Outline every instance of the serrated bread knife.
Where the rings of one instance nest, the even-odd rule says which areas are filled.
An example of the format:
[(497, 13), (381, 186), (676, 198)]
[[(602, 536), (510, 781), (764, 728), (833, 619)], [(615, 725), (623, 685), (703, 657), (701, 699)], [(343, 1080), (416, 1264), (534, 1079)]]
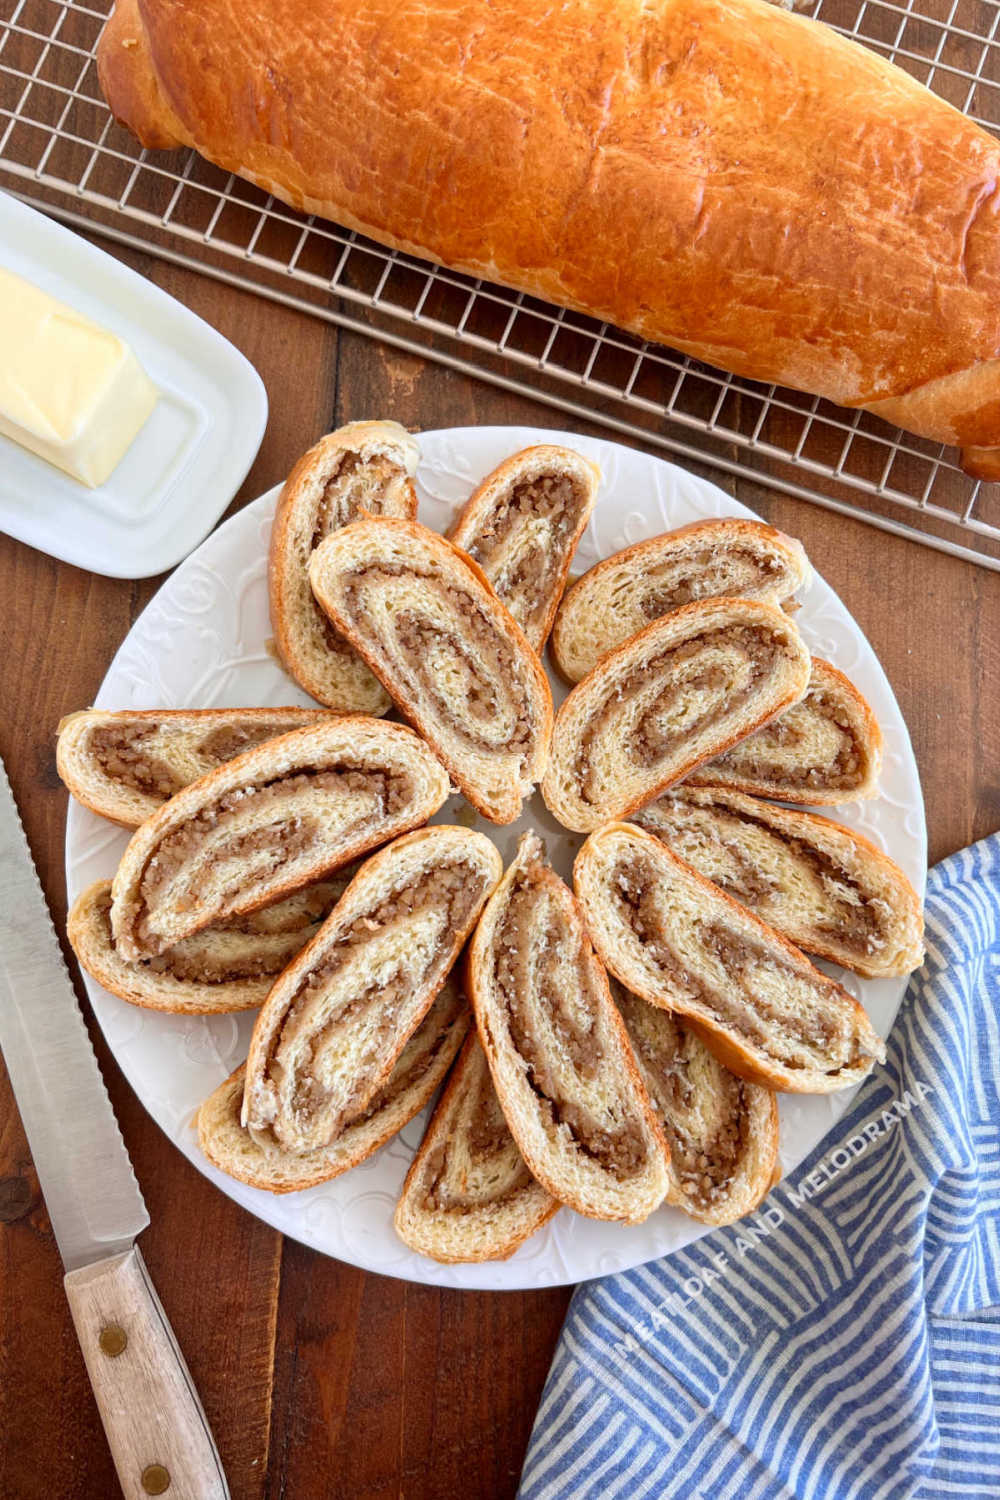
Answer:
[(150, 1223), (61, 953), (3, 765), (0, 760), (0, 1043), (66, 1272), (64, 1284), (89, 1376), (126, 1500), (165, 1494), (169, 1500), (222, 1500), (230, 1494), (204, 1411), (134, 1239)]

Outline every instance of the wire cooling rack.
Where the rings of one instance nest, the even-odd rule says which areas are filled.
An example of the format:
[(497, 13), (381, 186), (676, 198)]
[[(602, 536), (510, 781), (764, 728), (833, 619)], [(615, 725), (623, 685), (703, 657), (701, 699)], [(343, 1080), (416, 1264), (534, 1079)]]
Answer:
[[(958, 470), (955, 452), (815, 398), (733, 377), (584, 317), (390, 251), (324, 221), (301, 215), (189, 152), (145, 152), (112, 120), (100, 92), (93, 53), (112, 0), (0, 0), (0, 184), (63, 219), (236, 284), (523, 394), (670, 452), (736, 474), (1000, 570), (1000, 485), (976, 483)], [(814, 0), (810, 13), (893, 61), (989, 129), (1000, 133), (1000, 0)]]

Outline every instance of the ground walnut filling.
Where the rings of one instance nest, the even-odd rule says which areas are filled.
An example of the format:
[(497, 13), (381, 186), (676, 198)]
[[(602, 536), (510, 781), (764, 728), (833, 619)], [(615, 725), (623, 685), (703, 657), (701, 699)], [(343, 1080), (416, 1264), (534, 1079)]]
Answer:
[(701, 1043), (669, 1012), (659, 1011), (617, 987), (616, 998), (623, 1013), (653, 1103), (660, 1118), (671, 1149), (671, 1167), (688, 1201), (695, 1207), (712, 1208), (727, 1194), (747, 1148), (748, 1118), (744, 1083), (712, 1059), (712, 1102), (702, 1099), (702, 1110), (694, 1109), (695, 1093), (690, 1074), (692, 1057), (705, 1053)]
[[(271, 872), (296, 858), (316, 842), (323, 832), (317, 819), (296, 810), (296, 800), (310, 798), (317, 792), (332, 792), (346, 797), (361, 794), (371, 799), (372, 809), (343, 832), (359, 833), (366, 822), (396, 815), (412, 797), (412, 780), (408, 772), (384, 768), (374, 769), (346, 764), (315, 771), (299, 771), (256, 786), (235, 788), (164, 837), (149, 856), (139, 884), (139, 900), (130, 917), (139, 948), (156, 947), (156, 929), (152, 919), (160, 897), (210, 836), (214, 839), (213, 865), (233, 864), (232, 874), (225, 886), (213, 889), (213, 901), (224, 901), (246, 884), (246, 873), (240, 862), (256, 854), (271, 853)], [(257, 816), (263, 807), (271, 821), (250, 830), (245, 826), (249, 815)], [(220, 828), (224, 831), (231, 825), (229, 837), (216, 838)]]
[[(304, 1121), (324, 1112), (332, 1140), (368, 1098), (372, 1069), (379, 1066), (386, 1046), (399, 1032), (400, 1014), (449, 955), (446, 943), (431, 955), (421, 972), (400, 963), (388, 973), (382, 964), (373, 982), (352, 990), (348, 999), (337, 1007), (320, 1007), (318, 1024), (314, 1004), (349, 963), (355, 961), (366, 946), (377, 944), (390, 927), (427, 907), (440, 908), (447, 938), (468, 924), (471, 912), (483, 897), (485, 881), (483, 871), (461, 860), (418, 874), (380, 898), (370, 909), (355, 916), (314, 962), (295, 993), (270, 1043), (264, 1073), (278, 1089), (281, 1111)], [(350, 1078), (335, 1075), (337, 1041), (348, 1027), (365, 1032), (365, 1053), (360, 1065), (352, 1066)], [(306, 1050), (310, 1066), (303, 1066), (288, 1080), (278, 1055), (289, 1045), (302, 1057), (300, 1029), (311, 1019), (316, 1025)]]
[[(699, 868), (706, 864), (699, 834), (716, 843), (724, 857), (724, 867), (714, 863), (703, 871), (728, 894), (749, 905), (760, 905), (780, 895), (782, 871), (805, 872), (811, 877), (826, 914), (815, 921), (815, 934), (833, 937), (840, 946), (862, 956), (880, 951), (886, 944), (886, 921), (891, 914), (883, 898), (869, 896), (840, 861), (809, 843), (772, 827), (768, 821), (745, 812), (731, 813), (720, 807), (702, 810), (692, 806), (663, 804), (659, 811), (672, 828), (669, 837), (675, 851)], [(760, 864), (748, 854), (743, 836), (747, 825), (762, 831), (776, 847), (780, 869), (774, 877), (762, 873)], [(840, 888), (851, 895), (837, 894)], [(720, 828), (730, 830), (729, 838)]]
[(199, 757), (213, 764), (221, 764), (266, 741), (303, 728), (301, 721), (284, 722), (275, 720), (270, 720), (264, 723), (253, 722), (224, 724), (210, 731), (193, 747)]
[[(565, 544), (575, 530), (588, 496), (578, 481), (565, 473), (554, 472), (519, 481), (482, 521), (479, 532), (464, 546), (495, 585), (500, 585), (505, 606), (524, 625), (529, 627), (544, 615), (553, 582), (563, 570)], [(534, 523), (535, 533), (526, 545), (518, 545), (518, 535), (527, 523)]]
[[(387, 455), (372, 454), (365, 456), (345, 450), (340, 456), (325, 483), (317, 505), (308, 552), (314, 551), (328, 535), (358, 518), (362, 509), (373, 515), (387, 514), (386, 500), (398, 487), (408, 482), (403, 468)], [(311, 603), (315, 622), (328, 649), (338, 656), (345, 657), (354, 655), (348, 644), (332, 625), (313, 598), (307, 579), (302, 586)]]
[[(810, 1054), (832, 1071), (856, 1061), (856, 1055), (840, 1056), (849, 1044), (831, 1014), (823, 1008), (823, 997), (817, 987), (817, 1004), (805, 1008), (779, 1007), (769, 992), (753, 982), (753, 969), (759, 965), (771, 975), (786, 976), (799, 986), (809, 977), (748, 937), (706, 913), (705, 920), (691, 924), (692, 945), (697, 944), (693, 962), (680, 956), (663, 937), (660, 902), (656, 899), (657, 873), (644, 858), (624, 856), (617, 865), (610, 886), (623, 918), (643, 944), (643, 948), (667, 982), (695, 1002), (700, 1010), (785, 1067), (818, 1066), (810, 1061)], [(728, 980), (724, 990), (716, 989), (696, 968), (698, 957), (718, 960)]]
[[(603, 703), (589, 716), (576, 757), (575, 768), (584, 800), (598, 802), (606, 790), (595, 768), (594, 748), (624, 716), (635, 698), (648, 692), (651, 680), (666, 675), (662, 689), (630, 728), (622, 749), (632, 764), (647, 767), (665, 761), (682, 744), (718, 724), (733, 719), (788, 652), (787, 642), (769, 629), (733, 624), (702, 633), (643, 662), (628, 681), (615, 678)], [(709, 701), (702, 713), (680, 717), (677, 712), (685, 697), (707, 694)], [(732, 663), (717, 660), (696, 671), (688, 668), (700, 655), (713, 650), (727, 653)]]
[[(731, 770), (760, 782), (807, 789), (849, 790), (861, 782), (864, 772), (864, 757), (853, 725), (843, 714), (838, 704), (824, 692), (809, 691), (805, 698), (762, 729), (703, 769), (702, 778), (708, 780), (710, 769)], [(825, 741), (832, 733), (835, 737), (836, 750), (821, 761), (809, 757), (809, 750), (820, 734)], [(800, 751), (802, 756), (801, 764), (790, 763), (787, 751)]]
[(777, 555), (729, 544), (721, 556), (710, 544), (693, 549), (673, 562), (664, 564), (659, 574), (652, 572), (644, 578), (639, 606), (646, 620), (650, 622), (691, 602), (721, 595), (752, 598), (771, 589), (787, 567)]
[(461, 1214), (490, 1206), (499, 1207), (533, 1184), (533, 1179), (511, 1135), (484, 1062), (474, 1087), (470, 1088), (459, 1105), (458, 1115), (446, 1137), (427, 1154), (422, 1173), (423, 1204), (426, 1209)]
[(94, 759), (108, 777), (136, 791), (166, 800), (182, 788), (184, 780), (162, 757), (153, 753), (148, 747), (156, 732), (155, 726), (132, 726), (107, 724), (95, 726), (89, 737), (89, 749)]
[(660, 1118), (671, 1149), (671, 1163), (682, 1192), (692, 1206), (706, 1210), (716, 1207), (728, 1194), (745, 1153), (748, 1120), (743, 1101), (744, 1084), (734, 1079), (733, 1091), (736, 1096), (733, 1113), (726, 1124), (721, 1124), (709, 1140), (703, 1141), (697, 1136), (690, 1136), (681, 1125), (672, 1123), (665, 1111)]
[[(183, 940), (157, 956), (139, 960), (129, 967), (167, 977), (178, 982), (210, 985), (265, 978), (278, 974), (315, 934), (343, 887), (334, 888), (331, 882), (316, 887), (317, 900), (287, 900), (272, 908), (227, 921)], [(111, 894), (110, 887), (95, 902), (101, 946), (106, 956), (116, 955), (110, 919)]]
[(388, 1081), (352, 1123), (363, 1124), (417, 1086), (434, 1064), (453, 1029), (459, 1007), (449, 981), (440, 993), (426, 1016), (405, 1046)]
[(154, 958), (143, 961), (142, 966), (157, 974), (165, 974), (178, 981), (202, 984), (224, 984), (242, 980), (268, 978), (281, 972), (317, 930), (318, 923), (296, 935), (288, 934), (267, 938), (245, 937), (218, 953), (213, 950), (213, 939), (202, 934), (188, 939)]
[[(578, 941), (555, 903), (539, 893), (540, 879), (529, 869), (512, 888), (493, 940), (493, 983), (504, 1008), (511, 1042), (527, 1065), (526, 1076), (551, 1131), (565, 1126), (580, 1150), (621, 1181), (642, 1171), (649, 1151), (644, 1122), (637, 1118), (616, 1121), (599, 1104), (601, 1075), (615, 1068), (603, 1035), (601, 1001), (589, 969), (578, 962)], [(567, 983), (567, 969), (574, 977)]]
[(325, 483), (317, 505), (310, 549), (314, 550), (332, 532), (357, 519), (362, 509), (373, 515), (384, 514), (386, 497), (407, 481), (404, 469), (388, 455), (376, 453), (365, 455), (345, 450), (341, 453)]
[[(416, 687), (420, 704), (465, 745), (476, 751), (501, 749), (524, 760), (531, 751), (536, 727), (516, 648), (497, 631), (472, 594), (431, 574), (417, 575), (414, 569), (381, 564), (364, 567), (344, 576), (343, 595), (347, 616), (394, 675), (401, 672)], [(369, 590), (392, 587), (398, 579), (416, 575), (447, 607), (447, 616), (455, 622), (453, 630), (430, 614), (418, 615), (409, 603), (393, 615), (395, 650), (370, 630), (365, 609), (365, 597)], [(476, 720), (487, 726), (501, 718), (510, 728), (502, 743), (476, 731)], [(443, 684), (435, 670), (435, 663), (444, 657), (452, 675), (460, 667), (463, 685), (459, 691), (452, 676)], [(457, 703), (464, 711), (460, 717), (455, 711)]]
[[(94, 726), (89, 738), (89, 748), (95, 760), (108, 777), (136, 791), (165, 800), (180, 790), (191, 779), (172, 766), (162, 745), (158, 751), (152, 748), (156, 735), (162, 732), (164, 725), (148, 721), (141, 724), (107, 724)], [(207, 730), (200, 737), (196, 726), (182, 732), (192, 754), (208, 770), (267, 740), (300, 728), (300, 722), (270, 722), (265, 724), (250, 721), (223, 725)]]

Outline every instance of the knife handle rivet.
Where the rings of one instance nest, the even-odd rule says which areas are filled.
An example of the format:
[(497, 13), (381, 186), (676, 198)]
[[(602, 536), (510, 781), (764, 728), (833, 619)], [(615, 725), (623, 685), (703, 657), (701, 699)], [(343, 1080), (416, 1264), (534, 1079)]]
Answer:
[(102, 1352), (111, 1359), (120, 1355), (125, 1351), (128, 1341), (127, 1335), (122, 1327), (117, 1324), (109, 1324), (101, 1329), (98, 1342)]
[(169, 1472), (162, 1464), (152, 1464), (145, 1469), (141, 1476), (142, 1487), (148, 1495), (161, 1495), (170, 1487), (171, 1479)]

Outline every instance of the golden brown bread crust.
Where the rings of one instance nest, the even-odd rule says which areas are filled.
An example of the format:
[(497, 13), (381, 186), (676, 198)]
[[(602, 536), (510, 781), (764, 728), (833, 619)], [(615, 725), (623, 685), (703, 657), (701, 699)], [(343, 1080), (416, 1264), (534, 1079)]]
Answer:
[(138, 0), (117, 0), (100, 40), (98, 62), (101, 84), (116, 119), (136, 133), (145, 145), (153, 149), (170, 149), (182, 143), (184, 138), (184, 126), (171, 108), (159, 83), (149, 45), (149, 38), (140, 11)]
[[(328, 640), (328, 624), (312, 597), (307, 574), (308, 559), (330, 487), (338, 483), (338, 472), (344, 460), (357, 460), (360, 472), (371, 477), (360, 485), (360, 502), (368, 512), (415, 519), (418, 501), (410, 476), (416, 470), (419, 454), (417, 445), (405, 430), (393, 421), (354, 421), (322, 437), (298, 460), (282, 487), (271, 532), (268, 572), (269, 607), (277, 651), (286, 670), (312, 697), (338, 711), (384, 714), (391, 707), (389, 696), (343, 643)], [(358, 516), (359, 497), (350, 488), (359, 478), (357, 470), (346, 480), (346, 490), (322, 522), (330, 530)]]
[[(506, 824), (520, 816), (524, 800), (545, 773), (554, 717), (551, 689), (542, 662), (518, 624), (497, 597), (480, 565), (448, 539), (417, 523), (387, 517), (365, 517), (328, 536), (312, 554), (309, 570), (314, 597), (331, 620), (386, 688), (401, 714), (413, 725), (472, 804), (492, 822)], [(359, 569), (389, 560), (403, 578), (438, 581), (461, 590), (465, 609), (475, 614), (517, 666), (515, 686), (531, 713), (530, 738), (514, 768), (504, 746), (489, 738), (490, 719), (482, 709), (504, 684), (495, 656), (483, 664), (477, 683), (482, 699), (475, 713), (485, 727), (476, 744), (470, 746), (474, 728), (469, 705), (455, 681), (441, 682), (441, 659), (427, 658), (428, 679), (438, 694), (433, 698), (429, 687), (423, 692), (392, 649), (398, 620), (391, 612), (381, 623), (362, 635), (357, 621), (346, 613), (343, 582), (353, 558)], [(440, 708), (447, 698), (461, 718), (459, 734), (442, 721)], [(488, 761), (492, 753), (500, 759), (501, 771), (490, 781)], [(451, 666), (462, 661), (453, 644)], [(433, 590), (427, 587), (428, 609), (433, 603)]]
[[(466, 1039), (408, 1171), (394, 1217), (395, 1232), (412, 1249), (442, 1263), (469, 1263), (510, 1259), (517, 1249), (555, 1215), (562, 1205), (531, 1177), (522, 1159), (523, 1179), (511, 1186), (499, 1177), (504, 1190), (492, 1203), (485, 1195), (464, 1212), (458, 1207), (426, 1202), (426, 1179), (432, 1176), (434, 1155), (447, 1152), (450, 1143), (462, 1150), (471, 1148), (468, 1140), (470, 1092), (493, 1091), (490, 1070), (475, 1030)], [(481, 1153), (486, 1176), (496, 1169), (496, 1159), (518, 1150), (508, 1130), (504, 1141), (494, 1142), (492, 1151)], [(494, 1092), (490, 1104), (499, 1110)], [(456, 1126), (459, 1140), (454, 1142)]]
[(971, 447), (962, 449), (961, 461), (962, 467), (970, 476), (986, 482), (1000, 482), (1000, 448)]
[(755, 0), (571, 0), (561, 7), (487, 7), (479, 0), (372, 0), (362, 8), (337, 0), (121, 0), (99, 48), (100, 79), (113, 112), (149, 145), (187, 145), (298, 208), (330, 217), (383, 243), (587, 312), (754, 380), (794, 386), (848, 406), (866, 407), (927, 436), (969, 448), (1000, 445), (1000, 144), (888, 62), (818, 23)]
[[(624, 823), (610, 823), (590, 836), (574, 861), (574, 888), (580, 900), (594, 947), (607, 968), (623, 987), (652, 1005), (675, 1011), (716, 1058), (736, 1076), (781, 1092), (822, 1093), (856, 1083), (869, 1072), (874, 1062), (885, 1061), (885, 1048), (861, 1004), (841, 986), (820, 972), (786, 939), (660, 843), (655, 836)], [(598, 845), (622, 836), (663, 864), (681, 872), (688, 885), (698, 889), (703, 913), (727, 909), (758, 936), (761, 946), (800, 974), (809, 976), (827, 991), (829, 999), (848, 1019), (854, 1029), (855, 1059), (821, 1078), (816, 1069), (792, 1068), (737, 1039), (733, 1028), (714, 1018), (694, 1014), (683, 996), (626, 969), (626, 957), (610, 944), (600, 908), (599, 881), (593, 871), (599, 860)]]
[[(166, 762), (179, 780), (175, 790), (240, 752), (233, 748), (229, 754), (205, 756), (204, 745), (198, 746), (199, 729), (209, 741), (213, 731), (223, 731), (232, 726), (269, 731), (266, 737), (275, 737), (295, 727), (304, 727), (329, 717), (329, 710), (294, 706), (238, 709), (131, 710), (116, 711), (80, 710), (66, 716), (59, 724), (56, 751), (57, 772), (74, 799), (97, 814), (126, 827), (136, 828), (163, 805), (168, 796), (135, 790), (102, 767), (94, 752), (93, 731), (164, 731), (171, 737), (175, 731), (181, 756), (173, 756), (167, 746), (156, 747), (159, 758), (167, 749)], [(191, 759), (191, 749), (208, 761), (195, 772), (183, 773), (182, 763)]]
[(300, 1156), (253, 1138), (240, 1122), (246, 1067), (242, 1064), (201, 1104), (196, 1121), (201, 1149), (214, 1166), (252, 1187), (280, 1194), (304, 1190), (343, 1174), (370, 1156), (403, 1128), (427, 1103), (447, 1073), (469, 1029), (471, 1017), (459, 987), (449, 979), (419, 1027), (407, 1043), (386, 1085), (364, 1111), (351, 1121), (333, 1143)]

